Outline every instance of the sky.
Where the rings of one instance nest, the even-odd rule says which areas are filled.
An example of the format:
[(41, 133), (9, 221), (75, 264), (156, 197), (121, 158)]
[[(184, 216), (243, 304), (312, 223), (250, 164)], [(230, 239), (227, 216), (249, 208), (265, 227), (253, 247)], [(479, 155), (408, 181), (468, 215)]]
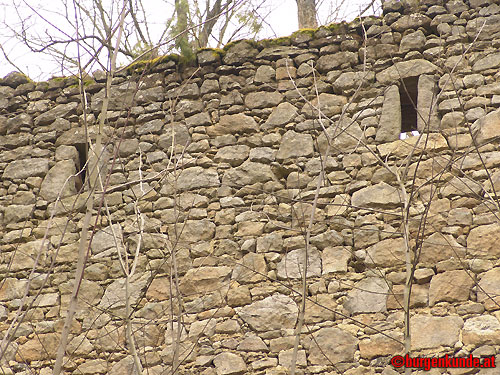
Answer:
[[(27, 19), (33, 30), (43, 35), (50, 32), (50, 28), (63, 27), (55, 4), (62, 2), (64, 0), (53, 0), (49, 2), (41, 0), (0, 0), (0, 23), (9, 27), (19, 27), (18, 18), (14, 15), (18, 12)], [(53, 76), (67, 75), (71, 72), (64, 73), (54, 59), (39, 53), (30, 52), (20, 41), (6, 37), (7, 33), (0, 28), (0, 43), (10, 59), (24, 72), (36, 81), (49, 79)], [(269, 12), (263, 30), (260, 34), (260, 38), (271, 38), (289, 35), (298, 29), (296, 0), (267, 0), (265, 12)], [(152, 26), (151, 34), (160, 33), (165, 23), (165, 15), (170, 13), (164, 0), (143, 0), (148, 12), (148, 22)], [(350, 20), (357, 16), (368, 0), (344, 0), (344, 5), (339, 16), (340, 19)], [(320, 7), (318, 13), (320, 24), (326, 24), (329, 20), (327, 16), (340, 0), (319, 0)], [(0, 78), (16, 69), (6, 61), (0, 50)], [(46, 11), (46, 22), (34, 16), (33, 11), (29, 9), (27, 5), (37, 9), (43, 6)], [(11, 3), (16, 3), (18, 8), (13, 7)], [(364, 15), (374, 14), (368, 12)], [(124, 59), (121, 63), (127, 63)], [(51, 26), (49, 22), (55, 23)]]

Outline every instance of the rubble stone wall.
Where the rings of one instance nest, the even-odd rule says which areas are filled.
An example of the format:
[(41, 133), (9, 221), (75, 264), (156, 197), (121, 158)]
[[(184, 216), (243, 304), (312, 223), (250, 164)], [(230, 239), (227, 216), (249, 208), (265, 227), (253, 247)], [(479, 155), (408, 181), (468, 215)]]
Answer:
[[(98, 163), (102, 178), (96, 193), (91, 221), (92, 235), (64, 366), (66, 374), (136, 374), (126, 327), (130, 323), (137, 353), (146, 374), (171, 374), (173, 364), (183, 374), (285, 374), (289, 371), (301, 305), (302, 275), (307, 275), (304, 323), (297, 353), (298, 374), (392, 375), (404, 371), (391, 366), (390, 357), (404, 351), (404, 291), (408, 276), (412, 283), (410, 304), (411, 356), (498, 356), (500, 349), (500, 214), (498, 193), (500, 189), (500, 2), (491, 0), (447, 1), (387, 1), (380, 16), (298, 32), (285, 39), (233, 42), (222, 50), (201, 50), (192, 65), (170, 56), (136, 64), (115, 74), (103, 136), (104, 151)], [(83, 106), (78, 83), (71, 77), (36, 83), (15, 72), (0, 81), (0, 337), (11, 343), (0, 361), (2, 374), (51, 374), (64, 320), (69, 306), (89, 191), (88, 139), (95, 146), (98, 119), (105, 94), (105, 74), (97, 72), (83, 82), (87, 100)], [(434, 369), (431, 374), (497, 374), (498, 369)], [(137, 262), (128, 283), (124, 273), (131, 272), (135, 255)]]

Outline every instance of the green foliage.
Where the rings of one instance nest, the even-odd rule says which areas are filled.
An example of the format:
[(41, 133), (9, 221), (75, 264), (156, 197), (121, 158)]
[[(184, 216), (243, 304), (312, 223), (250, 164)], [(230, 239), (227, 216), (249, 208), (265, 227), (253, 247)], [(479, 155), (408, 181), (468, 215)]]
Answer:
[(258, 33), (263, 29), (262, 22), (257, 16), (255, 12), (249, 11), (244, 11), (237, 14), (236, 13), (236, 18), (238, 22), (244, 25), (248, 25), (249, 29), (250, 29), (251, 33), (256, 34)]

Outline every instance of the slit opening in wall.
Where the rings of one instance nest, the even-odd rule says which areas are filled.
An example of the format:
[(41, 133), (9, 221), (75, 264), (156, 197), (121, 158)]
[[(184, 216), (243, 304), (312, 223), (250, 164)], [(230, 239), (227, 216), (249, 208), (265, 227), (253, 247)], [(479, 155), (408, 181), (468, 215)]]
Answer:
[(417, 127), (417, 107), (418, 85), (418, 77), (408, 77), (410, 78), (403, 79), (399, 87), (401, 110), (401, 126), (400, 139), (405, 139), (409, 137), (419, 135)]
[(78, 154), (78, 160), (76, 164), (77, 170), (78, 168), (77, 172), (80, 172), (78, 176), (82, 186), (85, 186), (86, 179), (87, 169), (86, 163), (88, 155), (88, 151), (87, 144), (85, 143), (80, 143), (74, 145), (77, 150)]

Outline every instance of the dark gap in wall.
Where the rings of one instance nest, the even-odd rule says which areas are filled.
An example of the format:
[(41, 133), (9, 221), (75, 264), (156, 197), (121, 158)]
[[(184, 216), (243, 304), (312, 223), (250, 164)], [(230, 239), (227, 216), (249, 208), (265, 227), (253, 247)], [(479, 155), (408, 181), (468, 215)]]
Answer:
[[(78, 162), (76, 166), (78, 170), (77, 172), (82, 171), (79, 175), (81, 181), (81, 185), (83, 186), (85, 185), (86, 177), (86, 164), (88, 153), (87, 143), (80, 143), (78, 144), (74, 144), (77, 150), (78, 154)], [(77, 189), (79, 190), (79, 188), (77, 185)]]
[(401, 133), (408, 133), (413, 131), (417, 131), (417, 107), (418, 81), (418, 77), (410, 77), (403, 80), (399, 87), (401, 107), (401, 116), (402, 120), (401, 125)]

